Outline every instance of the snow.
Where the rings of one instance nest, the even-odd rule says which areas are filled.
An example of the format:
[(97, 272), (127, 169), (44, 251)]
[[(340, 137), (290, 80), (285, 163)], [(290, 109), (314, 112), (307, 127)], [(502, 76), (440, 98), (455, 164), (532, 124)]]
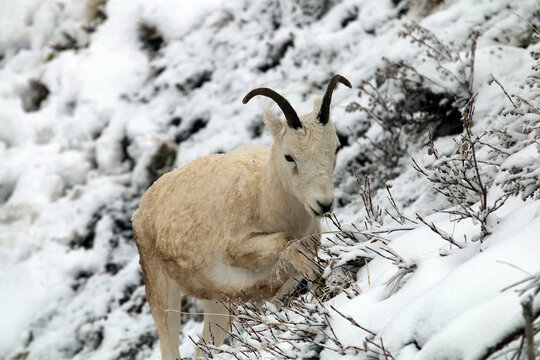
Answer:
[[(312, 110), (313, 102), (333, 73), (341, 73), (357, 86), (364, 80), (376, 85), (375, 72), (389, 61), (404, 60), (431, 81), (424, 82), (432, 91), (462, 96), (463, 90), (441, 67), (462, 77), (472, 30), (479, 29), (472, 90), (476, 95), (473, 132), (492, 131), (477, 148), (477, 155), (491, 164), (482, 168), (488, 184), (489, 205), (520, 180), (523, 186), (487, 219), (490, 234), (483, 239), (479, 222), (442, 212), (457, 209), (414, 169), (411, 158), (428, 171), (442, 162), (428, 153), (425, 132), (403, 139), (409, 142), (396, 167), (397, 176), (386, 181), (399, 208), (414, 222), (399, 226), (384, 212), (381, 225), (375, 225), (385, 242), (340, 244), (334, 248), (337, 264), (363, 263), (354, 277), (360, 295), (341, 293), (324, 303), (337, 336), (344, 345), (361, 346), (369, 334), (330, 309), (331, 305), (377, 335), (396, 359), (478, 359), (508, 335), (523, 326), (521, 295), (509, 286), (540, 271), (540, 201), (538, 197), (539, 153), (537, 133), (538, 113), (516, 109), (492, 77), (496, 78), (510, 95), (516, 94), (538, 104), (538, 89), (526, 84), (537, 77), (531, 52), (539, 50), (528, 21), (538, 28), (537, 1), (445, 1), (425, 16), (418, 2), (332, 0), (324, 10), (317, 1), (177, 1), (109, 0), (102, 6), (107, 18), (101, 23), (87, 24), (86, 1), (0, 1), (0, 310), (0, 359), (160, 359), (159, 348), (130, 229), (130, 219), (146, 187), (162, 173), (204, 155), (228, 151), (248, 143), (270, 145), (271, 139), (262, 127), (261, 114), (271, 101), (257, 98), (245, 106), (240, 101), (250, 89), (266, 85), (284, 94), (301, 114)], [(336, 216), (347, 230), (363, 229), (366, 211), (351, 169), (356, 163), (363, 181), (362, 158), (384, 139), (384, 130), (363, 112), (346, 110), (351, 101), (367, 106), (369, 100), (343, 87), (336, 89), (332, 102), (332, 119), (347, 142), (340, 151), (336, 168)], [(426, 48), (399, 34), (412, 20), (427, 28), (454, 51), (452, 57), (438, 61), (427, 55)], [(180, 349), (183, 356), (194, 356), (196, 339), (202, 331), (201, 316), (193, 314), (184, 318)], [(443, 156), (462, 156), (456, 144), (459, 134), (435, 138), (435, 146)], [(144, 47), (141, 23), (155, 28), (163, 40), (156, 52)], [(394, 212), (382, 183), (373, 190), (373, 203)], [(464, 247), (456, 248), (416, 219), (417, 213)], [(50, 92), (38, 104), (30, 80), (44, 84)], [(323, 349), (317, 355), (322, 359), (363, 358)], [(398, 255), (399, 263), (374, 253), (386, 246)], [(76, 41), (73, 47), (58, 51), (55, 46), (69, 43), (66, 33)], [(397, 86), (386, 88), (390, 96), (403, 97)], [(200, 304), (190, 301), (185, 308), (199, 313)], [(331, 221), (323, 219), (324, 230), (336, 230)], [(292, 357), (300, 356), (292, 346), (283, 345)], [(503, 132), (518, 140), (505, 143)], [(470, 208), (480, 213), (480, 202)]]

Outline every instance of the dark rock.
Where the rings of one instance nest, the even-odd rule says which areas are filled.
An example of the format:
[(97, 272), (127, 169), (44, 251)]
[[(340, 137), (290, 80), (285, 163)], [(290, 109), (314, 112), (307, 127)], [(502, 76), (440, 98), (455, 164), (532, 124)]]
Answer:
[(190, 77), (182, 83), (176, 83), (175, 86), (177, 89), (183, 93), (187, 93), (201, 87), (206, 83), (212, 80), (212, 76), (213, 72), (209, 70), (204, 70)]
[(137, 28), (138, 34), (138, 38), (141, 44), (141, 48), (146, 51), (151, 55), (153, 55), (158, 52), (161, 48), (164, 42), (163, 37), (155, 25), (148, 24), (144, 22), (139, 23)]
[(182, 118), (178, 116), (173, 117), (170, 121), (170, 124), (173, 126), (179, 126), (181, 124), (182, 120)]
[(39, 80), (35, 79), (30, 79), (28, 83), (29, 87), (28, 88), (22, 97), (22, 103), (24, 111), (28, 112), (32, 112), (40, 110), (42, 104), (47, 98), (50, 93), (49, 89), (44, 83)]
[(207, 126), (208, 120), (206, 119), (200, 118), (196, 118), (196, 119), (192, 121), (189, 127), (189, 128), (183, 130), (176, 135), (174, 141), (178, 144), (186, 140), (194, 134)]
[(268, 55), (266, 61), (262, 64), (258, 66), (258, 70), (262, 72), (266, 72), (271, 69), (279, 65), (282, 59), (285, 55), (287, 51), (290, 47), (294, 47), (294, 41), (292, 37), (280, 43), (273, 44), (269, 44)]

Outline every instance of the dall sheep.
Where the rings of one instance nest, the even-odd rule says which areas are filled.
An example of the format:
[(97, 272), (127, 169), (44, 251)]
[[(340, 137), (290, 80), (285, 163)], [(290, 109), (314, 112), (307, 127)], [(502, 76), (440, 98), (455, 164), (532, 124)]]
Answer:
[(193, 296), (203, 301), (205, 311), (203, 337), (205, 342), (221, 345), (232, 325), (228, 310), (218, 300), (227, 296), (247, 300), (271, 299), (290, 278), (299, 273), (312, 280), (317, 275), (312, 263), (305, 255), (307, 247), (313, 247), (320, 238), (320, 217), (333, 209), (333, 178), (339, 142), (334, 125), (329, 118), (329, 113), (332, 93), (339, 81), (351, 88), (350, 81), (336, 74), (330, 81), (323, 98), (316, 101), (312, 112), (299, 117), (288, 101), (273, 90), (266, 88), (257, 88), (248, 93), (243, 100), (244, 104), (257, 95), (268, 96), (279, 105), (285, 116), (286, 123), (268, 109), (264, 112), (264, 123), (275, 140), (271, 148), (263, 146), (246, 146), (227, 153), (202, 157), (159, 178), (145, 193), (133, 218), (133, 232), (139, 252), (148, 301), (157, 327), (163, 360), (179, 359), (179, 344), (181, 293)]

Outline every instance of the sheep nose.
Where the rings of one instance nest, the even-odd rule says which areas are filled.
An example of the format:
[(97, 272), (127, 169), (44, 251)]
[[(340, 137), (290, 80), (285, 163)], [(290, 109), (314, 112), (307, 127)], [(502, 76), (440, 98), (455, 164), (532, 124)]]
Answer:
[(322, 202), (317, 201), (317, 203), (320, 207), (321, 209), (321, 213), (323, 214), (328, 213), (332, 210), (333, 206), (333, 199), (330, 203), (326, 204), (320, 203)]

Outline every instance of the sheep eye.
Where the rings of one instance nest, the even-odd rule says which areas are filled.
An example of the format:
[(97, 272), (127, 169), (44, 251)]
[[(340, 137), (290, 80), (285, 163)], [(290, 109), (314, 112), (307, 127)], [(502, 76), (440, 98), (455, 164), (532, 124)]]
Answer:
[(286, 161), (290, 162), (294, 162), (294, 158), (293, 160), (292, 156), (288, 155), (285, 155), (285, 157)]

